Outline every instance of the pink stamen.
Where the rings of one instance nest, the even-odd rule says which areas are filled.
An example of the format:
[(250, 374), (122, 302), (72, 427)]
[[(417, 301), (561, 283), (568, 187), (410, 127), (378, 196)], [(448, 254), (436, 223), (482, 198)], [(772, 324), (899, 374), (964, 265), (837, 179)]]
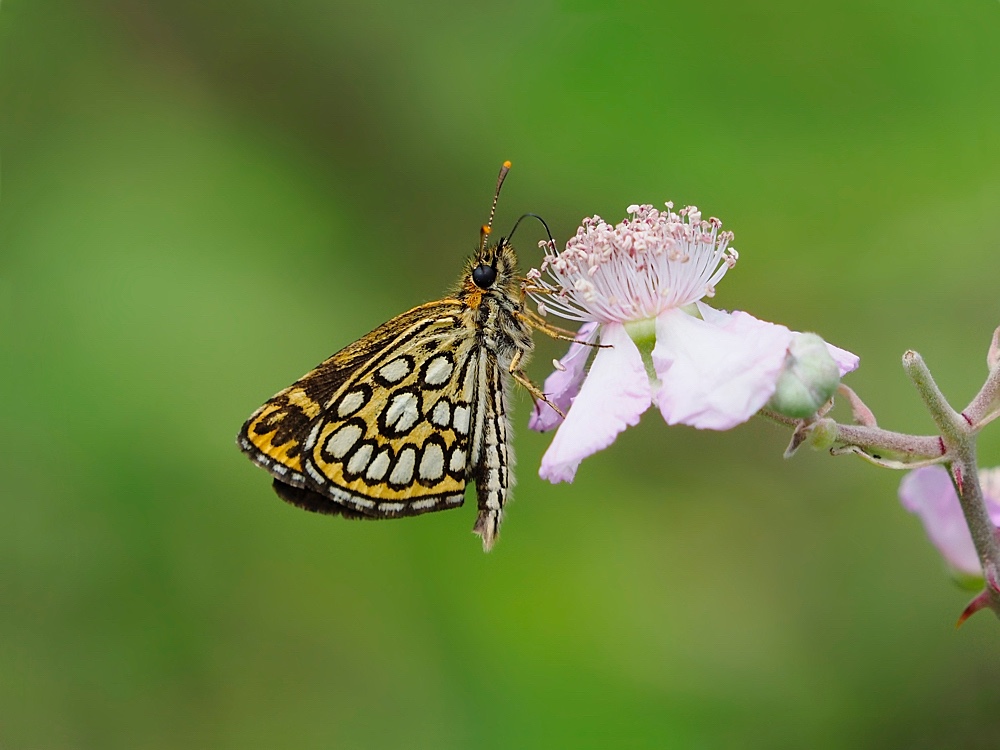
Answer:
[(561, 253), (545, 243), (545, 255), (538, 273), (528, 276), (552, 298), (556, 292), (561, 300), (550, 308), (556, 314), (572, 320), (625, 321), (652, 317), (670, 308), (684, 306), (714, 293), (715, 286), (736, 261), (739, 253), (728, 247), (733, 233), (720, 231), (722, 223), (715, 217), (703, 221), (697, 207), (686, 207), (675, 213), (672, 203), (667, 203), (665, 212), (648, 205), (630, 204), (627, 219), (613, 227), (597, 216), (587, 217)]

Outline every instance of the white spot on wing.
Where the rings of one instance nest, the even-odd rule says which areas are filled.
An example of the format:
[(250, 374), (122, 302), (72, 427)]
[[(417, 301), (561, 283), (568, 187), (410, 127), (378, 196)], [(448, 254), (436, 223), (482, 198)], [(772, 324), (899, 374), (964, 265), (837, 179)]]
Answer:
[(444, 469), (444, 455), (441, 446), (436, 443), (428, 443), (424, 448), (419, 467), (419, 475), (421, 479), (428, 480), (436, 480), (442, 477)]
[(400, 511), (404, 508), (404, 504), (399, 502), (383, 502), (378, 504), (378, 510), (386, 512), (396, 512)]
[(471, 400), (473, 394), (475, 389), (476, 380), (478, 376), (479, 365), (485, 360), (480, 356), (476, 363), (469, 362), (466, 367), (465, 380), (463, 387), (463, 395), (466, 400)]
[(390, 464), (389, 450), (382, 450), (374, 459), (369, 466), (365, 475), (368, 480), (375, 481), (379, 481), (385, 476)]
[(411, 504), (411, 508), (415, 510), (421, 510), (433, 507), (438, 503), (439, 498), (429, 498), (425, 499), (416, 501)]
[(317, 421), (306, 440), (305, 447), (306, 451), (312, 449), (315, 445), (318, 438), (318, 434), (324, 422), (320, 421)]
[(360, 426), (356, 424), (349, 424), (340, 428), (329, 437), (326, 442), (325, 451), (336, 459), (342, 459), (350, 450), (362, 435), (362, 430)]
[(383, 379), (391, 383), (396, 383), (404, 379), (410, 373), (410, 364), (408, 360), (404, 359), (396, 359), (383, 366), (378, 372)]
[(374, 449), (372, 445), (367, 443), (360, 446), (356, 452), (352, 456), (347, 465), (347, 471), (352, 474), (360, 474), (368, 464)]
[(363, 391), (353, 391), (344, 395), (339, 404), (337, 410), (338, 415), (343, 418), (347, 417), (355, 412), (365, 403), (366, 395)]
[(344, 493), (344, 498), (349, 502), (351, 502), (358, 506), (370, 509), (375, 506), (375, 502), (371, 500)]
[(442, 385), (450, 378), (453, 368), (451, 361), (446, 355), (439, 355), (430, 360), (425, 371), (424, 378), (425, 383), (432, 386)]
[(305, 461), (305, 467), (307, 472), (318, 484), (326, 484), (327, 480), (325, 476), (318, 471), (313, 465), (311, 461)]
[(435, 405), (431, 414), (430, 420), (436, 427), (445, 428), (449, 427), (451, 416), (450, 403), (445, 399), (441, 399)]
[(371, 509), (375, 506), (375, 502), (369, 499), (352, 494), (331, 484), (327, 489), (327, 494), (339, 502), (356, 507)]
[(470, 410), (468, 405), (464, 405), (462, 406), (456, 406), (454, 410), (453, 421), (454, 428), (463, 435), (468, 434), (469, 430), (469, 426)]
[(451, 453), (449, 464), (450, 471), (454, 473), (460, 473), (464, 471), (466, 467), (466, 456), (464, 450), (458, 448), (454, 448)]
[(398, 432), (405, 432), (412, 428), (419, 418), (417, 394), (410, 392), (396, 394), (386, 409), (386, 423)]
[(389, 478), (390, 483), (399, 485), (408, 484), (412, 481), (415, 464), (416, 454), (414, 448), (405, 448), (400, 452)]

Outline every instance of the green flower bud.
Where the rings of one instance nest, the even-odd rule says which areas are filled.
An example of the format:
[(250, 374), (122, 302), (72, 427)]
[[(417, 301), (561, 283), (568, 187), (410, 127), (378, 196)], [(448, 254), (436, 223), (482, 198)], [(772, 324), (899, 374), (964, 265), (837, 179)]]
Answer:
[(783, 369), (778, 379), (775, 392), (769, 402), (770, 408), (786, 416), (801, 419), (811, 416), (832, 397), (840, 381), (839, 369), (822, 338), (812, 333), (800, 333), (795, 336), (789, 348)]

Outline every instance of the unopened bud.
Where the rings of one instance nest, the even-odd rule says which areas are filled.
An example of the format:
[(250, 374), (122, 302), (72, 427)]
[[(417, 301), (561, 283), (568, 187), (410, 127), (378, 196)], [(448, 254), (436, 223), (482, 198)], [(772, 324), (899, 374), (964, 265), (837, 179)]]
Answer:
[(769, 402), (770, 407), (783, 415), (803, 420), (812, 415), (832, 397), (840, 380), (839, 369), (822, 338), (814, 334), (803, 333), (795, 336), (789, 348), (783, 369), (778, 379), (775, 392)]
[(834, 445), (839, 434), (836, 422), (828, 418), (824, 418), (811, 425), (809, 430), (808, 439), (810, 446), (818, 450), (827, 450)]
[(828, 450), (835, 445), (839, 433), (837, 425), (832, 419), (823, 418), (811, 423), (801, 422), (794, 432), (789, 444), (784, 453), (784, 458), (791, 458), (801, 445), (808, 443), (812, 448), (819, 450)]

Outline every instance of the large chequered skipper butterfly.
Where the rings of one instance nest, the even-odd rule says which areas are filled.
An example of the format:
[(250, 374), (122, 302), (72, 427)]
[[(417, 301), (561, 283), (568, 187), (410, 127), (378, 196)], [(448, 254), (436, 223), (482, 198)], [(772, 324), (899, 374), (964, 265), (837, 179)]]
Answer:
[(482, 539), (485, 551), (495, 543), (512, 480), (513, 457), (508, 409), (508, 388), (511, 378), (524, 385), (535, 398), (547, 400), (521, 371), (533, 348), (530, 325), (555, 332), (524, 306), (524, 280), (517, 275), (517, 257), (506, 237), (494, 244), (487, 243), (500, 189), (511, 163), (505, 162), (499, 175), (488, 225), (483, 226), (480, 243), (452, 297), (425, 304), (399, 315), (337, 353), (264, 404), (247, 420), (238, 436), (239, 447), (273, 476), (273, 488), (283, 500), (308, 510), (354, 518), (380, 519), (404, 517), (461, 506), (467, 482), (475, 481), (479, 512), (473, 529)]

